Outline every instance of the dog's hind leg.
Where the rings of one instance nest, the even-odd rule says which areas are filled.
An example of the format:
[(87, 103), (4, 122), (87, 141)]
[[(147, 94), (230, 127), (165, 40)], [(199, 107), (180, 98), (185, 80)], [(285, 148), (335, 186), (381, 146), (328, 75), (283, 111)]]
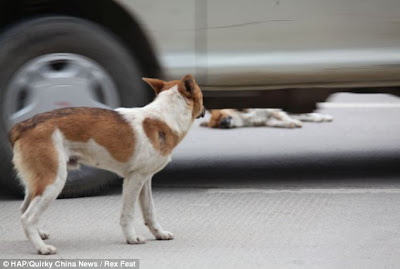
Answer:
[(333, 117), (329, 115), (317, 113), (307, 113), (303, 114), (299, 114), (291, 115), (292, 118), (305, 122), (329, 122), (333, 121)]
[(64, 167), (60, 167), (60, 170), (65, 169), (65, 172), (59, 173), (56, 177), (53, 183), (46, 186), (42, 194), (35, 196), (27, 209), (21, 218), (22, 224), (26, 235), (38, 252), (40, 254), (53, 254), (56, 252), (56, 248), (53, 246), (44, 244), (43, 239), (46, 239), (50, 236), (46, 233), (38, 229), (38, 225), (39, 219), (42, 214), (48, 207), (53, 200), (55, 200), (61, 191), (65, 183), (66, 179), (66, 166)]
[(53, 200), (55, 200), (61, 191), (65, 183), (67, 175), (67, 169), (66, 165), (67, 161), (62, 149), (62, 143), (58, 140), (62, 139), (54, 135), (51, 141), (39, 141), (34, 145), (21, 141), (18, 147), (14, 149), (14, 162), (20, 176), (26, 183), (30, 197), (31, 197), (29, 205), (24, 211), (21, 220), (25, 233), (27, 237), (33, 245), (39, 254), (55, 254), (56, 248), (50, 245), (46, 245), (42, 240), (48, 238), (48, 234), (39, 230), (38, 227), (39, 218)]
[(173, 234), (170, 232), (164, 230), (158, 222), (156, 216), (152, 195), (151, 184), (151, 178), (144, 183), (144, 184), (139, 196), (141, 209), (142, 211), (143, 217), (145, 224), (149, 229), (156, 239), (161, 240), (169, 240), (173, 239)]
[[(30, 193), (29, 190), (27, 188), (24, 200), (22, 205), (21, 206), (21, 212), (23, 215), (29, 206), (32, 198)], [(42, 230), (38, 229), (38, 232), (41, 238), (42, 239), (44, 240), (49, 238), (51, 236), (48, 233)]]
[(25, 193), (25, 197), (23, 202), (20, 208), (22, 214), (24, 214), (28, 207), (30, 203), (32, 198), (28, 188), (26, 188)]

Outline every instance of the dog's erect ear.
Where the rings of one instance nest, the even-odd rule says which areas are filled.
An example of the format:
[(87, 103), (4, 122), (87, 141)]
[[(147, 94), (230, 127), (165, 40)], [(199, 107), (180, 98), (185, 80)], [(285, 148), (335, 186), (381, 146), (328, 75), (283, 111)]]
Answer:
[(185, 91), (191, 94), (192, 93), (194, 92), (196, 87), (196, 83), (192, 75), (186, 75), (182, 80), (182, 84)]
[(164, 86), (165, 86), (166, 82), (159, 79), (147, 78), (141, 78), (152, 87), (156, 94), (157, 96), (160, 93)]

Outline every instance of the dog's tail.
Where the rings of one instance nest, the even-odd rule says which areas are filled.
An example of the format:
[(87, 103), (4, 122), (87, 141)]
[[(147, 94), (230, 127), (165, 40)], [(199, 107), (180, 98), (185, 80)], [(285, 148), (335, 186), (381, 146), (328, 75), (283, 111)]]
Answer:
[(31, 118), (16, 124), (13, 126), (8, 135), (8, 137), (12, 147), (14, 147), (15, 144), (27, 130), (35, 128), (37, 124), (46, 120), (46, 116), (48, 116), (48, 113), (42, 113), (44, 114), (39, 114)]
[(14, 147), (15, 142), (20, 138), (24, 128), (20, 125), (22, 124), (17, 124), (13, 126), (13, 127), (10, 131), (8, 135), (9, 139), (10, 142), (12, 147)]
[(12, 127), (12, 128), (8, 134), (8, 137), (12, 147), (14, 148), (16, 141), (20, 139), (27, 129), (30, 129), (34, 127), (36, 125), (32, 124), (32, 119), (30, 119), (16, 124)]

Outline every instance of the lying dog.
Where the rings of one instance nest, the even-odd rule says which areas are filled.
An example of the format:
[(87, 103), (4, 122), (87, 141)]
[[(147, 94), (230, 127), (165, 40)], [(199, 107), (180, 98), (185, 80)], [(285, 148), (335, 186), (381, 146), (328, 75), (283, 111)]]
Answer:
[(22, 213), (21, 221), (27, 237), (40, 254), (55, 254), (56, 248), (43, 242), (50, 235), (38, 229), (39, 218), (52, 200), (56, 199), (65, 184), (67, 176), (67, 168), (77, 168), (80, 163), (112, 171), (124, 178), (123, 189), (123, 203), (120, 222), (127, 244), (140, 244), (145, 242), (144, 238), (136, 234), (134, 227), (134, 207), (139, 199), (145, 223), (156, 239), (163, 240), (173, 239), (172, 233), (164, 230), (156, 219), (151, 190), (151, 177), (165, 167), (171, 159), (171, 152), (184, 137), (195, 119), (204, 115), (203, 97), (200, 89), (192, 76), (187, 75), (180, 81), (165, 82), (157, 79), (143, 78), (153, 88), (156, 94), (155, 101), (142, 108), (120, 108), (113, 110), (94, 108), (71, 108), (59, 109), (38, 115), (14, 126), (10, 132), (10, 141), (13, 147), (14, 155), (13, 162), (20, 178), (26, 187), (25, 199), (21, 207)]
[(329, 122), (333, 120), (332, 116), (317, 113), (313, 113), (290, 115), (279, 109), (247, 109), (243, 110), (229, 109), (221, 109), (217, 110), (211, 110), (211, 115), (208, 122), (203, 122), (201, 126), (213, 128), (229, 128), (242, 127), (263, 126), (287, 128), (297, 128), (302, 127), (302, 122)]

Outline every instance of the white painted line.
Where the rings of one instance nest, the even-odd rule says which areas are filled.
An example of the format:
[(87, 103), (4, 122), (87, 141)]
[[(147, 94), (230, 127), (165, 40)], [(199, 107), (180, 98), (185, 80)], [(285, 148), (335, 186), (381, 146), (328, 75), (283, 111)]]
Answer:
[(332, 189), (311, 188), (307, 189), (253, 189), (240, 188), (236, 189), (208, 189), (207, 192), (212, 194), (223, 193), (231, 194), (252, 193), (275, 194), (285, 193), (302, 194), (363, 194), (400, 194), (400, 189), (391, 189), (379, 188), (375, 189), (369, 188), (350, 188), (342, 189), (344, 188)]
[(400, 108), (400, 102), (398, 103), (332, 103), (327, 102), (323, 103), (318, 103), (318, 107), (321, 108)]

